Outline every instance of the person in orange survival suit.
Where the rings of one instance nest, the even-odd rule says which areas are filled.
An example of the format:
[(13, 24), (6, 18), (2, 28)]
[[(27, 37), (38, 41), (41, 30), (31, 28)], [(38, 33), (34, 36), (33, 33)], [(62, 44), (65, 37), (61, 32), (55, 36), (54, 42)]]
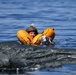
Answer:
[[(30, 24), (32, 25), (26, 29), (26, 30), (32, 38), (33, 39), (37, 34), (38, 36), (38, 31), (37, 30), (34, 26), (34, 24)], [(40, 45), (54, 45), (54, 44), (51, 38), (48, 38), (44, 35), (42, 35)]]
[(30, 26), (25, 30), (19, 30), (16, 35), (17, 35), (17, 37), (21, 44), (22, 43), (24, 45), (28, 44), (31, 45), (37, 46), (44, 45), (48, 45), (46, 46), (50, 45), (54, 45), (53, 42), (54, 36), (55, 38), (55, 33), (53, 28), (46, 28), (42, 33), (38, 34), (38, 32), (36, 28), (35, 29), (34, 24), (33, 24)]

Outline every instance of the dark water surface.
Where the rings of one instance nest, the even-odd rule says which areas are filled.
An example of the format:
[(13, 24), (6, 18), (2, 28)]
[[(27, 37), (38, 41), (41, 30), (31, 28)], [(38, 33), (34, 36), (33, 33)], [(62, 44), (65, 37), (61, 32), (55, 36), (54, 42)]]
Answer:
[[(18, 41), (16, 36), (16, 32), (21, 29), (25, 29), (29, 26), (30, 26), (31, 23), (34, 23), (36, 28), (38, 29), (39, 33), (40, 33), (45, 29), (49, 27), (53, 27), (55, 30), (56, 35), (54, 40), (55, 44), (54, 48), (63, 48), (76, 49), (76, 0), (0, 0), (0, 42), (6, 41), (10, 41), (15, 40), (13, 41)], [(53, 69), (50, 68), (50, 72), (48, 72), (45, 68), (45, 72), (43, 71), (37, 71), (33, 73), (36, 75), (68, 75), (66, 74), (71, 75), (76, 75), (76, 65), (66, 65), (61, 68)]]

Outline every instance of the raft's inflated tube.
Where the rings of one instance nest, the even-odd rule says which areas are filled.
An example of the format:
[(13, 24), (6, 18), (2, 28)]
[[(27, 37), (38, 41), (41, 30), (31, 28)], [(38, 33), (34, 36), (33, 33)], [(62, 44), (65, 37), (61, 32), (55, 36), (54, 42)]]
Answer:
[(32, 42), (32, 37), (24, 30), (19, 30), (17, 33), (17, 37), (20, 42), (25, 45), (28, 44), (30, 44), (31, 46)]

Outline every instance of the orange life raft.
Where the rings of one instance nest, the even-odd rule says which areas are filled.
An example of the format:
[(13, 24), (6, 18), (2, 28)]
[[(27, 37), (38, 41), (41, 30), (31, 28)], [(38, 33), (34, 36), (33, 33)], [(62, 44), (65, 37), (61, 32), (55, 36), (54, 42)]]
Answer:
[(47, 38), (51, 37), (52, 39), (53, 40), (55, 36), (55, 33), (53, 28), (48, 28), (46, 29), (42, 32), (43, 33), (36, 35), (32, 40), (32, 37), (24, 30), (19, 30), (17, 33), (17, 37), (20, 42), (25, 45), (27, 44), (32, 45), (39, 46), (41, 42), (41, 38), (44, 34)]

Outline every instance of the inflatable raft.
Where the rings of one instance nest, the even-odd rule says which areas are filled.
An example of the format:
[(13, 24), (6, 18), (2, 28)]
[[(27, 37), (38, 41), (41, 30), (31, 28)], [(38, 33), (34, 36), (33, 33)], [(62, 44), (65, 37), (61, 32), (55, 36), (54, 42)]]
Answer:
[(55, 33), (54, 28), (48, 28), (46, 29), (41, 33), (37, 35), (32, 39), (32, 37), (24, 30), (19, 30), (17, 33), (17, 37), (20, 42), (24, 45), (28, 44), (31, 45), (39, 46), (41, 42), (41, 37), (45, 35), (48, 39), (49, 37), (53, 40), (55, 36)]

